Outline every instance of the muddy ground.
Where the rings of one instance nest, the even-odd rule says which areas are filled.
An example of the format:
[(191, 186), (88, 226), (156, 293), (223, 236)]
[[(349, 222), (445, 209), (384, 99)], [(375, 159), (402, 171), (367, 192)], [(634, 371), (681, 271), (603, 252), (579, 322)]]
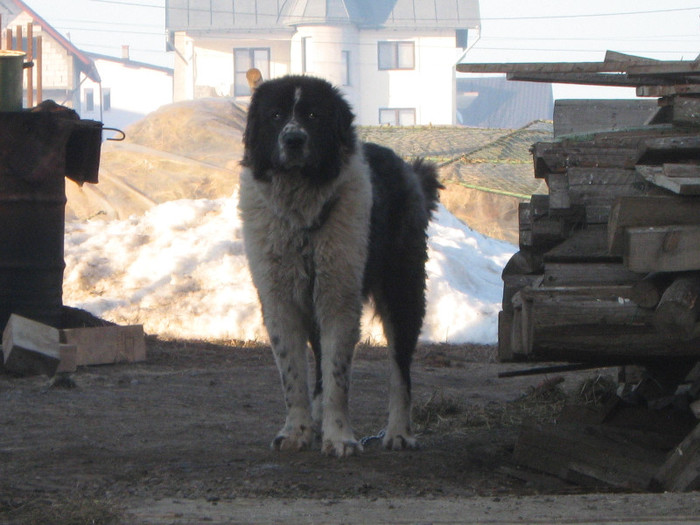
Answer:
[[(538, 388), (546, 376), (498, 379), (498, 372), (519, 367), (496, 363), (492, 346), (426, 346), (419, 349), (414, 367), (415, 417), (422, 447), (419, 451), (385, 452), (378, 442), (369, 443), (362, 455), (341, 460), (322, 456), (318, 448), (294, 454), (270, 451), (269, 443), (284, 420), (280, 384), (269, 347), (148, 339), (148, 360), (144, 363), (82, 368), (64, 380), (52, 383), (45, 377), (16, 378), (0, 374), (0, 523), (140, 523), (132, 511), (143, 506), (145, 501), (198, 501), (213, 505), (236, 501), (277, 498), (285, 500), (343, 501), (352, 498), (374, 503), (385, 498), (414, 499), (491, 497), (495, 500), (513, 495), (581, 493), (582, 489), (562, 483), (535, 483), (514, 477), (510, 459), (520, 423), (525, 419), (553, 420), (568, 396), (574, 395), (584, 378), (598, 372), (589, 371), (566, 375), (566, 381), (553, 388)], [(374, 436), (384, 424), (387, 383), (384, 349), (360, 347), (357, 352), (353, 373), (351, 410), (357, 437)]]

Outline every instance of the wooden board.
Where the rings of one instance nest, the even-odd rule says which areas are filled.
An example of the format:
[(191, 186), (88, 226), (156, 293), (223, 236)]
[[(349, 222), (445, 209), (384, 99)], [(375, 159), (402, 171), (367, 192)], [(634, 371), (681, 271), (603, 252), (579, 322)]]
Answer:
[(638, 165), (636, 170), (644, 179), (657, 186), (668, 190), (679, 195), (700, 195), (700, 178), (693, 176), (681, 176), (678, 170), (670, 175), (666, 173), (663, 166), (652, 166)]
[(612, 209), (608, 225), (608, 235), (607, 239), (608, 249), (611, 255), (622, 255), (624, 248), (624, 232), (627, 227), (664, 226), (678, 224), (700, 224), (700, 201), (689, 197), (659, 196), (635, 197), (626, 196), (617, 199)]
[(675, 225), (673, 226), (643, 227), (633, 227), (625, 229), (623, 256), (624, 264), (633, 272), (671, 272), (695, 270), (700, 270), (700, 225)]
[(525, 424), (522, 428), (513, 453), (514, 459), (517, 464), (540, 471), (552, 474), (567, 481), (588, 486), (609, 486), (625, 489), (646, 490), (654, 475), (664, 460), (664, 452), (640, 444), (639, 433), (604, 426), (568, 424), (550, 425)]
[(652, 488), (668, 491), (690, 491), (700, 489), (700, 425), (698, 425), (672, 452), (658, 470), (653, 477)]
[(129, 326), (113, 326), (67, 329), (61, 331), (61, 339), (63, 343), (76, 345), (77, 349), (76, 361), (78, 366), (109, 364), (124, 362), (133, 362), (142, 361), (146, 359), (145, 339), (142, 325), (131, 325)]
[(521, 299), (529, 303), (534, 328), (556, 326), (591, 324), (601, 324), (606, 325), (651, 323), (652, 312), (641, 309), (635, 304), (626, 299), (631, 293), (632, 285), (582, 285), (580, 286), (561, 286), (557, 287), (541, 286), (537, 288), (526, 287), (520, 291)]
[(573, 263), (576, 262), (621, 262), (621, 258), (609, 255), (607, 244), (607, 226), (601, 225), (592, 226), (576, 231), (567, 239), (544, 254), (544, 260), (548, 262)]
[(19, 375), (45, 374), (53, 377), (61, 361), (59, 334), (57, 329), (39, 322), (12, 313), (3, 332), (2, 344), (4, 359), (4, 368), (8, 371)]
[(687, 341), (671, 340), (658, 332), (645, 318), (640, 324), (613, 325), (597, 324), (534, 327), (529, 358), (533, 360), (548, 361), (587, 362), (617, 365), (635, 363), (652, 358), (662, 358), (669, 361), (690, 359), (700, 359), (700, 336)]
[(559, 262), (545, 261), (543, 285), (548, 286), (570, 286), (593, 285), (610, 285), (631, 284), (641, 279), (644, 275), (631, 270), (620, 262)]
[(560, 99), (555, 101), (553, 114), (554, 134), (555, 138), (570, 134), (586, 133), (605, 130), (616, 130), (645, 124), (659, 110), (656, 101), (630, 99), (610, 100), (575, 100)]

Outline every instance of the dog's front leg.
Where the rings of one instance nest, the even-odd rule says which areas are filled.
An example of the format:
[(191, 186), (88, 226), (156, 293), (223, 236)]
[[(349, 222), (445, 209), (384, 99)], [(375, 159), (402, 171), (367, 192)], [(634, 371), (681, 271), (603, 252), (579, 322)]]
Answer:
[(311, 446), (314, 434), (310, 408), (308, 384), (306, 333), (302, 330), (302, 317), (291, 304), (284, 308), (274, 305), (275, 315), (266, 315), (266, 322), (276, 363), (280, 374), (287, 413), (285, 424), (272, 442), (272, 448), (276, 450), (301, 450)]
[(321, 345), (323, 354), (321, 363), (323, 388), (322, 399), (323, 412), (322, 419), (322, 433), (323, 437), (322, 450), (324, 454), (340, 457), (346, 457), (362, 451), (362, 445), (355, 439), (350, 420), (348, 406), (352, 356), (357, 339), (357, 335), (352, 328), (353, 320), (344, 323), (341, 319), (340, 322), (332, 322), (330, 327), (326, 326), (326, 331), (322, 328)]

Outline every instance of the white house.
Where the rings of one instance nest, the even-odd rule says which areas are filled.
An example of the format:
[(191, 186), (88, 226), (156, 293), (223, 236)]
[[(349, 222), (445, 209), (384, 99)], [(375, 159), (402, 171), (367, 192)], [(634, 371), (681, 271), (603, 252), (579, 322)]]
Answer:
[(360, 125), (451, 125), (456, 123), (456, 81), (455, 64), (466, 48), (478, 38), (480, 21), (478, 0), (236, 0), (166, 0), (166, 24), (170, 48), (175, 52), (174, 101), (210, 96), (231, 96), (244, 104), (250, 95), (245, 73), (251, 67), (258, 68), (266, 79), (289, 74), (308, 74), (326, 78), (340, 88), (354, 108)]
[(100, 83), (87, 78), (81, 85), (81, 117), (102, 121), (105, 126), (122, 129), (173, 100), (173, 69), (130, 60), (128, 53), (128, 47), (124, 45), (122, 58), (113, 57), (91, 53), (86, 53), (94, 62), (100, 77)]

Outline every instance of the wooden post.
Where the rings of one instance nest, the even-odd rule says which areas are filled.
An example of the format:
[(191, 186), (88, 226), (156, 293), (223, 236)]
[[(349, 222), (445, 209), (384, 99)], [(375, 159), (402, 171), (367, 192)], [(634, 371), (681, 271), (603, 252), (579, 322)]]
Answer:
[(16, 26), (15, 31), (15, 47), (14, 49), (18, 51), (23, 51), (23, 45), (22, 47), (23, 39), (23, 31), (22, 26)]
[[(34, 104), (34, 96), (33, 75), (34, 67), (33, 65), (27, 69), (27, 107), (31, 108)], [(30, 21), (27, 25), (27, 61), (33, 61), (33, 25)]]
[(13, 42), (13, 35), (12, 30), (9, 26), (6, 30), (6, 48), (7, 50), (11, 50), (13, 49), (13, 45), (12, 40)]
[[(0, 35), (2, 35), (2, 16), (0, 13)], [(3, 49), (3, 45), (1, 37), (0, 40), (0, 49)]]
[(37, 38), (36, 61), (37, 91), (37, 105), (43, 101), (43, 55), (42, 57), (43, 50), (42, 37), (40, 34)]

